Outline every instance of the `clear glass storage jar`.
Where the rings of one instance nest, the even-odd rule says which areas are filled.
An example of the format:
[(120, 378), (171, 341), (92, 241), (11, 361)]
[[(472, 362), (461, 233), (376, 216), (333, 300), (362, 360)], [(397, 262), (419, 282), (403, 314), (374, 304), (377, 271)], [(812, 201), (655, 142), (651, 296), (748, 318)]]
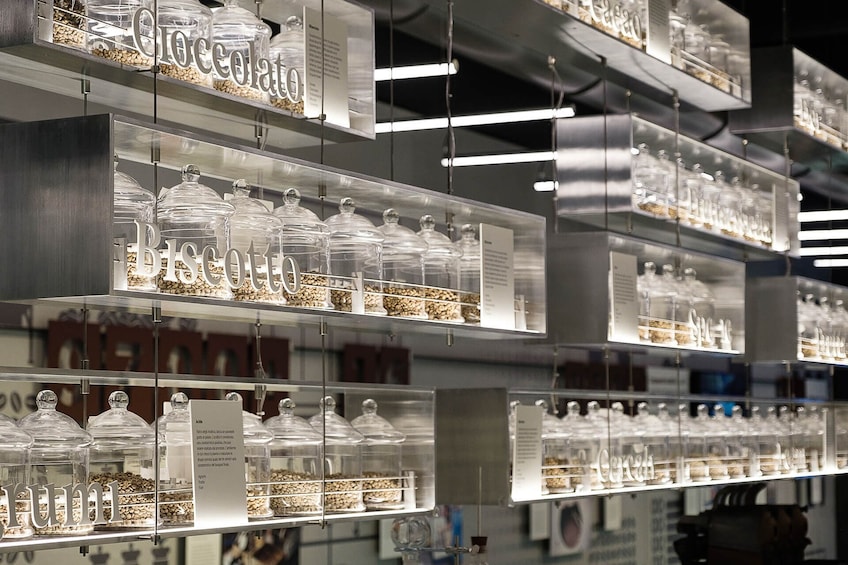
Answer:
[(383, 225), (378, 228), (384, 236), (382, 257), (383, 273), (382, 282), (383, 306), (389, 316), (395, 316), (427, 319), (427, 314), (425, 307), (423, 281), (424, 283), (424, 255), (427, 250), (427, 244), (410, 229), (399, 224), (400, 215), (390, 207), (383, 212)]
[(568, 401), (566, 411), (566, 416), (562, 419), (571, 431), (570, 452), (571, 456), (569, 464), (566, 468), (571, 484), (575, 491), (581, 491), (585, 492), (602, 488), (599, 475), (596, 471), (598, 454), (600, 450), (600, 443), (597, 436), (597, 431), (594, 425), (587, 417), (580, 414), (581, 410), (579, 402), (574, 401)]
[[(33, 444), (33, 438), (28, 432), (19, 428), (14, 420), (4, 415), (0, 415), (0, 485), (30, 485), (30, 450)], [(14, 508), (9, 507), (9, 494), (4, 490), (0, 490), (0, 520), (4, 528), (3, 539), (24, 539), (32, 537), (33, 531), (30, 520), (28, 497), (26, 491), (16, 493), (12, 495), (15, 499)], [(10, 525), (10, 509), (14, 512), (13, 525)]]
[(271, 104), (278, 108), (290, 111), (296, 114), (304, 115), (305, 79), (305, 38), (302, 17), (292, 15), (281, 26), (281, 31), (270, 40), (269, 51), (272, 64), (285, 75), (278, 78), (278, 84), (284, 85), (284, 89), (277, 88), (271, 98)]
[(377, 414), (378, 407), (377, 402), (372, 399), (366, 399), (362, 404), (362, 414), (353, 420), (350, 425), (365, 437), (362, 446), (362, 474), (364, 478), (362, 485), (363, 500), (367, 510), (387, 510), (404, 508), (401, 471), (402, 445), (406, 438), (404, 434), (398, 430), (387, 420)]
[(542, 449), (542, 455), (543, 493), (565, 493), (573, 491), (569, 474), (569, 469), (571, 457), (569, 450), (570, 446), (570, 433), (567, 425), (554, 414), (549, 412), (547, 401), (539, 399), (534, 403), (542, 409), (542, 429), (541, 433)]
[(464, 224), (461, 228), (461, 238), (456, 244), (461, 253), (460, 262), (460, 288), (461, 314), (467, 324), (475, 324), (480, 322), (481, 280), (481, 271), (482, 265), (480, 244), (475, 226), (471, 224)]
[(19, 421), (19, 427), (31, 435), (33, 442), (30, 452), (30, 483), (39, 486), (39, 503), (37, 509), (32, 509), (31, 521), (36, 534), (45, 536), (60, 535), (80, 535), (89, 533), (94, 529), (88, 516), (88, 508), (83, 508), (83, 500), (78, 491), (74, 491), (71, 502), (67, 501), (63, 487), (70, 485), (81, 485), (83, 489), (87, 488), (91, 435), (83, 429), (70, 417), (56, 410), (58, 399), (56, 393), (50, 390), (41, 390), (36, 397), (36, 411), (25, 416)]
[[(149, 223), (153, 221), (156, 198), (152, 192), (144, 188), (132, 177), (117, 170), (118, 160), (116, 155), (114, 175), (113, 220), (113, 240), (116, 245), (123, 245), (126, 252), (126, 272), (116, 274), (116, 282), (126, 276), (126, 286), (118, 290), (155, 290), (156, 282), (153, 274), (153, 258), (147, 253), (142, 257), (143, 267), (138, 269), (139, 227), (135, 221)], [(149, 231), (143, 235), (148, 242), (152, 236)]]
[(426, 309), (429, 319), (442, 321), (463, 322), (458, 289), (459, 285), (459, 269), (461, 252), (447, 236), (436, 231), (436, 222), (432, 215), (426, 214), (419, 219), (420, 229), (418, 234), (427, 244), (427, 250), (424, 256), (424, 277), (426, 304)]
[(155, 434), (153, 428), (142, 418), (128, 410), (129, 396), (123, 391), (113, 391), (108, 398), (110, 409), (91, 419), (88, 425), (88, 430), (92, 437), (92, 443), (90, 448), (89, 483), (99, 483), (106, 494), (109, 483), (116, 481), (118, 485), (118, 500), (120, 507), (120, 516), (114, 516), (111, 504), (112, 498), (104, 495), (104, 517), (107, 522), (96, 526), (97, 529), (147, 528), (153, 527), (155, 519), (155, 481), (154, 454)]
[(276, 303), (285, 303), (282, 294), (280, 264), (282, 245), (282, 222), (263, 204), (258, 200), (250, 197), (250, 188), (245, 179), (238, 179), (233, 184), (232, 192), (233, 197), (227, 201), (235, 210), (229, 219), (231, 247), (239, 252), (244, 261), (241, 265), (230, 267), (234, 280), (233, 298), (238, 301), (250, 301)]
[[(259, 416), (243, 410), (242, 413), (246, 487), (247, 513), (249, 519), (260, 519), (269, 518), (274, 515), (270, 503), (270, 443), (273, 439), (273, 433), (264, 426)], [(243, 399), (240, 393), (231, 392), (226, 395), (226, 400), (236, 402), (243, 407)]]
[(781, 474), (782, 464), (782, 448), (778, 436), (779, 430), (763, 417), (759, 406), (755, 406), (751, 408), (750, 425), (750, 432), (753, 436), (757, 446), (759, 462), (760, 474), (770, 476)]
[[(158, 220), (161, 237), (160, 255), (163, 265), (157, 282), (159, 291), (164, 293), (229, 299), (233, 296), (230, 286), (226, 281), (223, 258), (230, 245), (229, 220), (234, 211), (233, 206), (225, 201), (212, 189), (200, 183), (200, 169), (194, 165), (185, 165), (182, 170), (182, 183), (162, 191), (158, 199)], [(206, 254), (206, 246), (212, 246), (216, 252)]]
[(162, 524), (168, 526), (182, 526), (191, 525), (194, 520), (193, 482), (192, 465), (192, 437), (189, 400), (185, 393), (177, 392), (170, 397), (170, 411), (158, 418), (159, 448), (158, 460), (159, 470), (159, 517)]
[(705, 348), (712, 348), (717, 346), (716, 341), (712, 334), (713, 323), (717, 322), (715, 306), (716, 299), (711, 289), (704, 283), (698, 279), (695, 269), (689, 267), (684, 269), (683, 285), (684, 291), (691, 299), (691, 310), (688, 314), (690, 321), (695, 327), (694, 345)]
[(211, 35), (212, 44), (222, 46), (213, 50), (221, 55), (213, 69), (215, 89), (238, 97), (264, 102), (270, 102), (269, 93), (259, 87), (259, 69), (257, 65), (260, 59), (269, 59), (269, 45), (271, 29), (251, 12), (239, 6), (236, 0), (224, 0), (224, 6), (213, 12)]
[[(123, 65), (141, 68), (150, 67), (153, 63), (153, 55), (155, 47), (155, 25), (152, 0), (86, 0), (88, 28), (87, 48), (93, 55), (117, 62)], [(136, 12), (145, 8), (148, 12), (135, 19)], [(137, 44), (137, 38), (141, 44)]]
[(212, 74), (211, 47), (204, 51), (192, 48), (198, 40), (210, 41), (211, 33), (212, 11), (197, 0), (158, 0), (158, 30), (157, 34), (160, 52), (160, 74), (191, 83), (209, 87), (213, 87)]
[[(340, 212), (326, 220), (329, 231), (329, 262), (332, 281), (331, 299), (335, 309), (339, 311), (360, 313), (353, 300), (362, 293), (363, 299), (363, 308), (365, 313), (383, 315), (385, 311), (377, 285), (382, 278), (382, 251), (384, 236), (368, 219), (355, 213), (355, 204), (353, 199), (346, 197), (341, 199), (339, 207)], [(362, 276), (364, 288), (356, 288), (358, 276)]]
[(332, 396), (326, 396), (320, 402), (320, 412), (309, 419), (310, 425), (324, 437), (324, 450), (323, 455), (325, 481), (324, 508), (326, 513), (357, 512), (365, 510), (362, 488), (362, 445), (365, 438), (343, 418), (335, 413), (336, 402)]
[(52, 34), (51, 38), (53, 43), (82, 50), (86, 49), (86, 0), (52, 0)]
[(279, 415), (265, 420), (265, 426), (274, 436), (269, 444), (270, 454), (270, 503), (275, 516), (292, 516), (321, 514), (321, 453), (322, 437), (306, 420), (294, 414), (295, 402), (290, 398), (284, 398), (278, 403)]
[[(282, 206), (276, 208), (273, 213), (282, 223), (282, 252), (285, 257), (291, 257), (298, 265), (300, 272), (300, 289), (291, 294), (283, 288), (283, 295), (289, 306), (325, 309), (331, 308), (328, 274), (329, 270), (328, 248), (329, 242), (329, 230), (326, 224), (320, 220), (314, 212), (300, 205), (301, 197), (300, 192), (294, 188), (289, 188), (284, 193)], [(294, 282), (292, 275), (287, 274), (289, 284)]]

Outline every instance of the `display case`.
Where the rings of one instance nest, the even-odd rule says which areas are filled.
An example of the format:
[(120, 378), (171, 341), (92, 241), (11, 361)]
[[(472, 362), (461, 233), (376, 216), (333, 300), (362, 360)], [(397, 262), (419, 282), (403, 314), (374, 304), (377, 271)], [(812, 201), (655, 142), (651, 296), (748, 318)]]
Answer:
[[(273, 126), (262, 136), (266, 147), (287, 148), (318, 144), (320, 140), (339, 141), (375, 138), (374, 51), (374, 15), (371, 9), (342, 0), (291, 2), (272, 0), (262, 2), (262, 18), (279, 30), (292, 18), (299, 18), (303, 32), (294, 39), (304, 61), (298, 69), (268, 55), (268, 36), (264, 37), (264, 55), (257, 57), (255, 48), (238, 50), (231, 70), (229, 39), (217, 39), (210, 26), (208, 10), (198, 2), (162, 3), (158, 22), (154, 22), (153, 2), (98, 0), (89, 4), (74, 0), (13, 0), (5, 6), (4, 22), (0, 29), (0, 70), (8, 81), (45, 91), (66, 101), (58, 107), (68, 107), (67, 97), (133, 116), (146, 117), (157, 114), (159, 122), (249, 143), (256, 139), (257, 127)], [(8, 119), (36, 119), (27, 108), (11, 102), (4, 110)], [(253, 16), (258, 8), (252, 1), (234, 0), (228, 9)], [(335, 70), (323, 74), (324, 63)], [(161, 63), (156, 74), (152, 72), (154, 63)]]
[(551, 290), (549, 339), (555, 343), (575, 345), (666, 348), (738, 355), (745, 351), (746, 320), (744, 303), (745, 289), (745, 263), (710, 256), (606, 232), (561, 233), (548, 240), (548, 286)]
[[(12, 256), (21, 256), (19, 275), (0, 282), (0, 296), (5, 300), (50, 299), (148, 312), (152, 306), (161, 304), (163, 315), (254, 321), (260, 312), (263, 322), (291, 324), (324, 316), (331, 324), (401, 330), (466, 333), (476, 336), (544, 336), (546, 329), (544, 266), (545, 218), (538, 216), (284, 158), (262, 151), (224, 145), (158, 126), (145, 125), (128, 119), (104, 115), (55, 121), (10, 124), (1, 129), (6, 142), (0, 152), (7, 205), (0, 212), (8, 236), (3, 238)], [(412, 226), (423, 214), (447, 214), (456, 226), (471, 223), (480, 230), (482, 288), (480, 321), (472, 323), (390, 317), (366, 310), (364, 296), (383, 286), (370, 272), (336, 281), (333, 274), (301, 280), (301, 268), (295, 256), (279, 256), (260, 248), (245, 252), (188, 236), (196, 232), (165, 232), (169, 225), (137, 223), (135, 264), (129, 246), (113, 238), (113, 152), (119, 155), (121, 166), (132, 167), (134, 178), (145, 187), (178, 185), (174, 173), (190, 163), (203, 172), (202, 182), (219, 195), (230, 189), (233, 179), (243, 179), (274, 201), (280, 201), (282, 191), (293, 186), (301, 190), (301, 206), (308, 204), (323, 215), (331, 213), (321, 203), (353, 197), (358, 215), (374, 217), (391, 205), (404, 212), (399, 221)], [(260, 263), (276, 275), (270, 280), (259, 274), (259, 281), (280, 282), (277, 292), (297, 295), (299, 282), (313, 286), (346, 284), (352, 288), (351, 311), (295, 305), (244, 302), (186, 292), (165, 292), (176, 284), (183, 289), (200, 282), (205, 286), (238, 288), (256, 276)], [(158, 290), (129, 289), (125, 280), (132, 270), (133, 275), (147, 275), (157, 280)], [(176, 188), (159, 191), (159, 203), (174, 200)], [(49, 155), (51, 167), (30, 166)], [(229, 233), (224, 219), (220, 234)]]
[(668, 243), (676, 243), (679, 231), (680, 246), (722, 255), (732, 254), (734, 249), (742, 249), (732, 256), (764, 252), (779, 252), (797, 255), (801, 249), (798, 238), (799, 185), (797, 181), (658, 126), (632, 115), (582, 117), (559, 121), (557, 129), (557, 215), (561, 217)]

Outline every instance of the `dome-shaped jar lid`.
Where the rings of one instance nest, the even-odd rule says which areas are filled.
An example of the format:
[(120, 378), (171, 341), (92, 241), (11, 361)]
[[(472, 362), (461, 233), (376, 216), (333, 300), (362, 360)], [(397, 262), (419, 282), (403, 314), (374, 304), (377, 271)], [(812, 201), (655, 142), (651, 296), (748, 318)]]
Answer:
[(425, 254), (425, 262), (430, 263), (430, 262), (451, 261), (459, 259), (461, 252), (447, 236), (435, 230), (436, 222), (432, 215), (426, 214), (420, 218), (419, 224), (421, 229), (418, 234), (427, 244), (427, 251)]
[(402, 443), (405, 439), (405, 435), (394, 427), (389, 421), (377, 414), (378, 407), (377, 402), (372, 399), (366, 399), (362, 404), (362, 414), (354, 419), (351, 424), (355, 429), (365, 437), (366, 443), (373, 444)]
[(182, 442), (191, 442), (191, 430), (190, 426), (191, 422), (189, 407), (189, 400), (186, 394), (181, 392), (177, 392), (172, 395), (170, 399), (170, 404), (171, 410), (158, 418), (158, 429), (161, 440), (171, 442), (175, 440)]
[(304, 50), (304, 37), (303, 22), (301, 16), (293, 15), (288, 17), (281, 27), (280, 33), (271, 38), (270, 46), (272, 53), (276, 50), (283, 51), (287, 53), (300, 53), (302, 59)]
[(329, 231), (328, 226), (312, 211), (300, 205), (301, 197), (300, 192), (295, 188), (287, 188), (283, 195), (283, 204), (275, 209), (273, 214), (282, 221), (284, 236), (289, 237), (295, 235), (309, 235), (318, 240), (327, 238)]
[(480, 247), (480, 243), (477, 237), (477, 228), (471, 224), (464, 224), (461, 228), (461, 239), (455, 243), (461, 254), (463, 262), (479, 262), (481, 256)]
[(19, 427), (13, 418), (0, 414), (0, 451), (25, 449), (31, 447), (33, 443), (33, 437), (27, 432)]
[(355, 213), (355, 204), (353, 199), (347, 197), (341, 199), (339, 207), (340, 212), (325, 220), (330, 232), (330, 247), (341, 247), (367, 244), (380, 245), (384, 239), (382, 232), (378, 229), (365, 217)]
[(199, 182), (201, 175), (200, 170), (197, 166), (189, 164), (182, 168), (182, 182), (169, 189), (163, 190), (160, 194), (157, 205), (159, 222), (164, 222), (181, 224), (188, 223), (201, 223), (228, 217), (232, 215), (234, 211), (233, 206), (225, 201), (211, 188)]
[(144, 188), (132, 177), (117, 170), (118, 159), (115, 155), (114, 166), (114, 211), (113, 215), (116, 221), (131, 221), (135, 219), (148, 221), (152, 219), (156, 198), (152, 192)]
[[(259, 416), (243, 410), (242, 412), (243, 424), (243, 434), (245, 445), (261, 445), (269, 443), (274, 437), (273, 433), (266, 428), (263, 424)], [(239, 406), (243, 406), (243, 399), (240, 393), (234, 392), (230, 392), (224, 398), (229, 401), (238, 402)]]
[[(230, 218), (230, 228), (234, 247), (239, 248), (244, 247), (243, 251), (247, 250), (253, 238), (261, 239), (280, 235), (282, 228), (282, 222), (263, 204), (257, 199), (250, 197), (250, 187), (245, 179), (237, 179), (232, 186), (232, 198), (226, 201), (234, 208), (234, 212)], [(256, 253), (263, 253), (265, 249), (255, 249)]]
[(319, 434), (323, 433), (327, 443), (341, 444), (360, 443), (364, 441), (363, 435), (351, 426), (349, 422), (334, 412), (336, 404), (334, 398), (330, 396), (326, 396), (320, 402), (320, 412), (314, 415), (309, 419), (309, 423)]
[(159, 18), (160, 23), (168, 23), (170, 27), (182, 30), (186, 28), (193, 28), (197, 26), (199, 20), (207, 19), (211, 21), (212, 11), (198, 0), (158, 0)]
[[(224, 0), (224, 6), (214, 11), (212, 21), (213, 29), (212, 34), (214, 38), (223, 35), (222, 30), (217, 28), (225, 27), (230, 31), (226, 35), (226, 43), (232, 44), (239, 35), (243, 38), (271, 38), (271, 28), (263, 22), (252, 12), (239, 6), (237, 0)], [(239, 34), (234, 34), (234, 30), (241, 28)]]
[(305, 419), (295, 415), (294, 410), (297, 404), (290, 398), (284, 398), (278, 403), (279, 415), (265, 420), (264, 426), (272, 433), (274, 443), (289, 445), (317, 445), (322, 443), (322, 436)]
[(543, 440), (548, 439), (565, 439), (570, 435), (560, 419), (555, 415), (548, 411), (548, 404), (546, 400), (539, 399), (534, 404), (542, 409), (542, 427), (541, 436)]
[(382, 216), (384, 223), (378, 228), (384, 237), (382, 257), (384, 261), (421, 260), (428, 248), (427, 243), (412, 230), (399, 224), (400, 216), (392, 207), (384, 211)]
[(143, 418), (128, 410), (129, 397), (125, 391), (113, 391), (108, 398), (109, 409), (91, 419), (88, 425), (88, 431), (92, 436), (95, 444), (105, 441), (130, 439), (132, 443), (139, 445), (146, 443), (152, 443), (154, 435), (154, 430)]
[(72, 418), (56, 410), (58, 399), (56, 393), (50, 390), (42, 390), (37, 395), (36, 400), (37, 410), (22, 418), (19, 422), (19, 427), (29, 433), (33, 440), (32, 448), (55, 448), (59, 449), (68, 448), (81, 448), (89, 446), (92, 440), (91, 435), (80, 427)]

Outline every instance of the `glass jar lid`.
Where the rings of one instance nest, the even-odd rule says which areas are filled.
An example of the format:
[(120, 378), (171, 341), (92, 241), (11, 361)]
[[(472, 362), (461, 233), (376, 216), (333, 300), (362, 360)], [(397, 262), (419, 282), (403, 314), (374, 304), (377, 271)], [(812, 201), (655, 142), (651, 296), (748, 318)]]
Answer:
[(14, 419), (4, 415), (0, 415), (0, 450), (11, 450), (26, 449), (32, 446), (33, 442), (33, 438), (29, 433), (18, 426)]
[(436, 222), (432, 215), (426, 214), (420, 218), (419, 224), (421, 229), (418, 234), (427, 244), (427, 251), (425, 254), (425, 262), (429, 264), (444, 262), (451, 262), (459, 259), (462, 253), (447, 236), (435, 230)]
[[(269, 237), (278, 237), (282, 230), (282, 222), (263, 204), (257, 199), (250, 197), (250, 187), (245, 179), (237, 179), (232, 186), (232, 197), (227, 202), (235, 209), (230, 219), (230, 226), (232, 243), (235, 248), (246, 252), (253, 241), (255, 253), (260, 254), (265, 253), (265, 246)], [(256, 248), (259, 243), (263, 248)]]
[(461, 228), (461, 239), (455, 244), (462, 256), (462, 263), (475, 265), (478, 270), (481, 258), (480, 247), (480, 243), (477, 237), (477, 228), (471, 224), (464, 224)]
[(566, 438), (570, 435), (560, 419), (556, 415), (549, 412), (547, 400), (539, 399), (534, 404), (542, 409), (542, 425), (541, 436), (543, 440), (550, 439), (562, 439)]
[(364, 245), (381, 245), (384, 239), (383, 233), (372, 224), (368, 219), (363, 216), (355, 214), (355, 203), (352, 198), (346, 197), (341, 199), (339, 207), (340, 213), (329, 217), (326, 221), (330, 234), (330, 247), (338, 249), (348, 247), (354, 248)]
[(92, 440), (92, 436), (84, 430), (70, 417), (56, 410), (58, 399), (56, 393), (51, 390), (41, 390), (36, 397), (37, 410), (22, 418), (19, 422), (19, 427), (29, 433), (33, 440), (32, 448), (55, 448), (59, 449), (76, 448), (83, 448), (89, 446)]
[(294, 410), (297, 404), (290, 398), (284, 398), (278, 403), (279, 415), (265, 420), (264, 426), (272, 433), (274, 442), (289, 445), (317, 445), (322, 443), (322, 436), (305, 419), (295, 415)]
[(355, 429), (365, 437), (366, 444), (377, 444), (400, 443), (405, 440), (405, 435), (394, 427), (389, 421), (377, 414), (378, 405), (376, 401), (372, 399), (366, 399), (362, 404), (362, 414), (353, 420), (351, 424)]
[[(242, 410), (243, 426), (243, 433), (245, 445), (260, 445), (269, 443), (274, 438), (274, 434), (265, 427), (262, 422), (260, 417), (247, 411)], [(241, 406), (243, 405), (243, 399), (240, 393), (234, 392), (230, 392), (225, 397), (226, 400), (236, 402)]]
[(181, 392), (177, 392), (172, 395), (170, 399), (171, 411), (158, 417), (158, 429), (160, 436), (160, 441), (167, 444), (191, 444), (191, 423), (189, 407), (189, 400), (186, 394)]
[(328, 226), (312, 211), (300, 205), (301, 197), (300, 192), (295, 188), (287, 188), (283, 195), (283, 205), (274, 209), (273, 214), (282, 222), (284, 237), (288, 239), (293, 237), (307, 239), (317, 242), (325, 241), (329, 232)]
[(160, 194), (157, 205), (158, 209), (158, 219), (160, 223), (182, 224), (191, 223), (205, 223), (231, 216), (234, 212), (233, 206), (225, 201), (211, 188), (199, 182), (201, 177), (200, 169), (195, 165), (189, 164), (182, 167), (182, 182), (169, 189), (163, 190)]
[(265, 39), (270, 39), (271, 33), (270, 27), (259, 19), (254, 13), (239, 6), (236, 0), (224, 0), (224, 6), (214, 11), (212, 20), (213, 30), (212, 35), (216, 38), (223, 38), (225, 43), (232, 48), (238, 49), (239, 45), (232, 45), (242, 41), (249, 41)]
[(314, 415), (309, 419), (309, 423), (319, 434), (323, 433), (327, 443), (342, 444), (358, 444), (363, 442), (364, 438), (362, 434), (351, 426), (349, 422), (335, 413), (336, 402), (332, 396), (326, 396), (320, 402), (320, 412)]
[(104, 441), (125, 440), (129, 439), (138, 444), (147, 443), (152, 444), (154, 436), (154, 430), (143, 418), (128, 410), (129, 397), (125, 391), (115, 391), (110, 394), (108, 401), (110, 408), (102, 413), (92, 418), (88, 425), (88, 430), (96, 444)]
[(118, 159), (116, 154), (114, 162), (114, 220), (120, 222), (130, 222), (136, 219), (147, 221), (152, 219), (156, 198), (152, 192), (144, 188), (134, 179), (130, 176), (117, 170)]
[(287, 67), (290, 62), (287, 57), (299, 57), (302, 67), (305, 47), (304, 40), (303, 22), (301, 16), (293, 15), (288, 17), (281, 27), (280, 32), (271, 39), (270, 48), (272, 53), (278, 52), (283, 58), (283, 62)]
[(388, 208), (382, 214), (384, 224), (377, 229), (384, 235), (382, 260), (387, 261), (421, 260), (428, 248), (427, 243), (412, 230), (399, 224), (400, 216), (394, 208)]

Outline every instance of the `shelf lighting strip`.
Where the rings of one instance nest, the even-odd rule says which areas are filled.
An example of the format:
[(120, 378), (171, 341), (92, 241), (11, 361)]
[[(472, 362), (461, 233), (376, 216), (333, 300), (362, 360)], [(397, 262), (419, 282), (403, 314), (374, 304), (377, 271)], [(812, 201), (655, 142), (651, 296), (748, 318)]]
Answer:
[(848, 255), (848, 246), (836, 246), (830, 247), (820, 246), (818, 247), (804, 247), (800, 249), (800, 256), (835, 256)]
[(816, 211), (800, 212), (798, 215), (798, 221), (801, 223), (835, 221), (848, 220), (848, 209), (842, 209), (838, 210), (830, 210)]
[(826, 268), (835, 267), (848, 267), (848, 259), (818, 259), (813, 261), (814, 267)]
[(799, 241), (812, 241), (848, 239), (848, 229), (824, 229), (820, 230), (803, 230), (799, 232)]
[[(452, 116), (451, 121), (452, 127), (465, 127), (549, 120), (553, 118), (570, 118), (575, 116), (575, 110), (571, 107), (564, 107), (554, 112), (551, 108), (492, 113)], [(376, 133), (419, 131), (437, 129), (444, 129), (448, 127), (448, 119), (444, 117), (439, 117), (376, 123), (375, 129)]]
[(375, 69), (374, 74), (374, 78), (375, 82), (394, 80), (434, 77), (446, 76), (449, 72), (452, 76), (458, 72), (458, 62), (455, 60), (450, 63), (438, 63), (382, 68)]
[[(556, 159), (556, 152), (550, 151), (544, 151), (540, 152), (508, 153), (501, 154), (483, 155), (455, 157), (452, 165), (456, 167), (486, 165), (494, 165), (543, 162), (551, 161)], [(442, 167), (448, 167), (450, 159), (446, 158), (442, 158), (441, 163)]]

